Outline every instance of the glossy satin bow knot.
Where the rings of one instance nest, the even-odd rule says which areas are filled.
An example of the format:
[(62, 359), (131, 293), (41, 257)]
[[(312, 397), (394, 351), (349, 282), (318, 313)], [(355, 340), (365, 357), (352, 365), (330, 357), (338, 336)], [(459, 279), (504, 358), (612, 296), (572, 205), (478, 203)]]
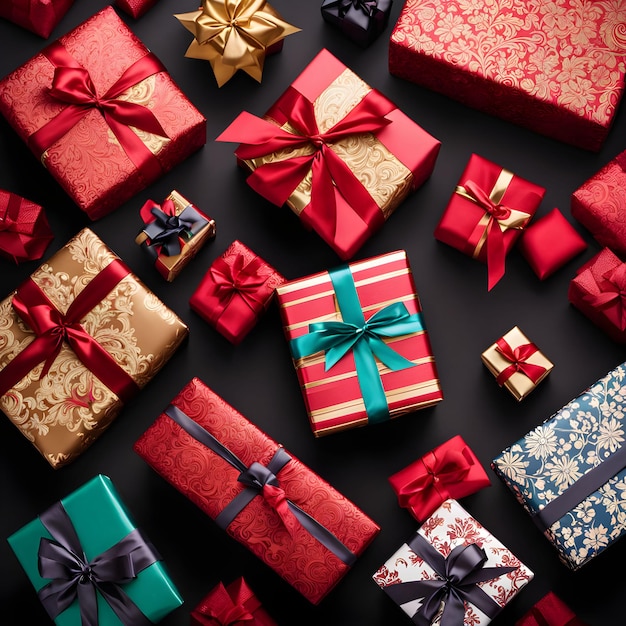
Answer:
[(511, 363), (495, 377), (497, 382), (501, 387), (515, 372), (520, 372), (526, 375), (533, 383), (537, 383), (546, 370), (543, 366), (530, 363), (527, 361), (530, 356), (536, 353), (538, 349), (535, 344), (531, 343), (524, 344), (513, 349), (505, 339), (501, 338), (496, 342), (496, 351)]
[(221, 607), (218, 609), (208, 609), (206, 612), (207, 616), (213, 619), (220, 626), (233, 626), (239, 622), (252, 621), (254, 620), (254, 616), (246, 610), (244, 606), (237, 604), (238, 605), (233, 605), (229, 607)]
[(350, 8), (361, 11), (368, 16), (371, 16), (377, 5), (377, 0), (340, 0), (339, 7), (339, 13), (340, 17), (344, 17)]
[(608, 272), (603, 275), (604, 282), (600, 285), (601, 293), (586, 296), (584, 299), (594, 306), (607, 311), (611, 310), (615, 316), (616, 324), (622, 332), (626, 329), (626, 263), (622, 263), (615, 269)]
[(230, 264), (222, 256), (215, 260), (210, 269), (211, 275), (215, 284), (218, 297), (223, 305), (227, 306), (234, 295), (238, 294), (255, 314), (263, 304), (258, 294), (258, 289), (268, 280), (258, 272), (263, 263), (260, 258), (256, 257), (247, 263), (242, 255), (237, 255)]

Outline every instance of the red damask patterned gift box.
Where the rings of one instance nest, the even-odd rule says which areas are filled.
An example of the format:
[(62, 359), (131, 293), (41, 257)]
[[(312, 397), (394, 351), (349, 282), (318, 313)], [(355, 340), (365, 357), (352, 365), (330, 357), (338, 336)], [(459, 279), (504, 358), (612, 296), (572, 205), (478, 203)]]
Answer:
[(422, 185), (432, 173), (441, 144), (404, 114), (388, 99), (365, 83), (327, 50), (322, 50), (270, 109), (262, 120), (244, 111), (219, 137), (218, 141), (241, 142), (235, 153), (241, 166), (251, 172), (247, 179), (248, 184), (266, 199), (279, 207), (285, 203), (298, 215), (305, 226), (316, 231), (344, 261), (351, 258), (371, 235), (381, 227), (407, 195)]
[(14, 129), (78, 206), (94, 220), (110, 212), (205, 144), (205, 119), (180, 90), (160, 62), (127, 27), (112, 7), (107, 7), (52, 44), (0, 81), (0, 110)]
[(52, 31), (72, 5), (75, 0), (3, 0), (0, 4), (0, 17), (4, 18), (45, 38), (49, 37)]
[(245, 546), (311, 602), (317, 604), (348, 572), (351, 566), (379, 532), (379, 527), (355, 505), (253, 424), (198, 379), (193, 378), (135, 444), (134, 449), (152, 468), (199, 507), (233, 538)]
[(590, 231), (594, 237), (601, 245), (609, 248), (619, 255), (626, 257), (626, 152), (625, 150), (603, 167), (571, 195), (571, 215)]
[(236, 345), (240, 343), (256, 324), (259, 318), (269, 307), (273, 299), (276, 288), (285, 282), (285, 278), (270, 265), (241, 242), (236, 239), (222, 255), (215, 260), (192, 295), (189, 301), (190, 307), (232, 343)]
[(345, 429), (379, 423), (436, 404), (443, 398), (434, 358), (406, 252), (399, 250), (292, 281), (278, 288), (277, 293), (285, 334), (288, 340), (310, 423), (315, 436), (325, 435)]
[(591, 2), (572, 0), (550, 0), (532, 4), (521, 0), (475, 0), (469, 3), (462, 0), (406, 0), (391, 36), (389, 51), (389, 69), (392, 74), (429, 88), (468, 105), (561, 141), (594, 151), (599, 150), (608, 133), (623, 94), (626, 71), (626, 38), (624, 31), (626, 4), (621, 0), (598, 0)]
[(455, 190), (434, 232), (435, 238), (486, 264), (488, 271), (488, 289), (492, 288), (504, 275), (506, 256), (536, 212), (545, 193), (545, 189), (478, 155), (472, 154)]

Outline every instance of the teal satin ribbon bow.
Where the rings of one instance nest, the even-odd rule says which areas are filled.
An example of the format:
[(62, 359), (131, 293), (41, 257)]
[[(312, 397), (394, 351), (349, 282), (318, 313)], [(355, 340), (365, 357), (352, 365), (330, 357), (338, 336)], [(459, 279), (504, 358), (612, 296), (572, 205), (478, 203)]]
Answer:
[(389, 409), (375, 357), (391, 370), (402, 370), (416, 365), (384, 343), (382, 337), (396, 337), (425, 330), (421, 314), (410, 314), (403, 302), (393, 303), (378, 311), (366, 323), (352, 275), (348, 266), (344, 265), (329, 271), (343, 321), (316, 322), (309, 325), (309, 333), (291, 340), (290, 345), (293, 357), (299, 359), (320, 352), (325, 352), (325, 371), (329, 370), (349, 351), (353, 352), (357, 376), (369, 422), (377, 423), (390, 419)]

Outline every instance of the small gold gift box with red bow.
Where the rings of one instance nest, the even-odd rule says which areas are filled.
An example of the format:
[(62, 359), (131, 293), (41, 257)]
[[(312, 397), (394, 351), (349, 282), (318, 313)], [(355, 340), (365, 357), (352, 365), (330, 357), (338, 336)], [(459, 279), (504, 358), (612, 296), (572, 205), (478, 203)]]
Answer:
[(516, 325), (482, 353), (481, 358), (486, 367), (495, 377), (499, 385), (506, 387), (518, 402), (525, 398), (549, 373), (553, 369), (553, 364), (522, 332)]

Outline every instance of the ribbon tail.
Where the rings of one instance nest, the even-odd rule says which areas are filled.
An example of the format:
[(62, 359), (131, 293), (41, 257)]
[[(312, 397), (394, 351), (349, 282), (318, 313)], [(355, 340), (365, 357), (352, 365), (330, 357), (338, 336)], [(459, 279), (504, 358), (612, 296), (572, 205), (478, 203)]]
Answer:
[(496, 220), (491, 217), (487, 232), (486, 244), (487, 248), (488, 288), (489, 291), (494, 287), (505, 274), (505, 251), (503, 234)]

